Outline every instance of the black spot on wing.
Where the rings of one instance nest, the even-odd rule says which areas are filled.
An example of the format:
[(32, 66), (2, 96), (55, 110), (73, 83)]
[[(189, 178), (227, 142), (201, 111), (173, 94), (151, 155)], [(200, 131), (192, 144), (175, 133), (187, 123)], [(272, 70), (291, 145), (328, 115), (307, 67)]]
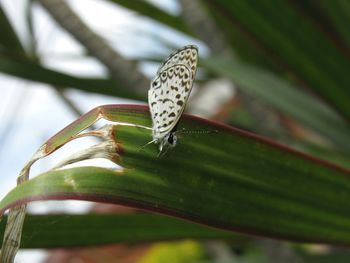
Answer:
[(178, 91), (178, 87), (174, 86), (169, 87), (172, 89), (170, 90), (173, 90)]
[(188, 87), (188, 83), (190, 83), (186, 80), (182, 80), (181, 85), (184, 87)]

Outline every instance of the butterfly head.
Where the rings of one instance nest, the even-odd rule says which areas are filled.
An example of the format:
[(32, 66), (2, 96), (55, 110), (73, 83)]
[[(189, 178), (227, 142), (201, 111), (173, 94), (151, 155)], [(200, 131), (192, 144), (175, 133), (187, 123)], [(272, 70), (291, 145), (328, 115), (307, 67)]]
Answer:
[(161, 139), (159, 141), (159, 149), (160, 153), (165, 152), (172, 148), (176, 146), (177, 138), (176, 133), (174, 132), (170, 132)]

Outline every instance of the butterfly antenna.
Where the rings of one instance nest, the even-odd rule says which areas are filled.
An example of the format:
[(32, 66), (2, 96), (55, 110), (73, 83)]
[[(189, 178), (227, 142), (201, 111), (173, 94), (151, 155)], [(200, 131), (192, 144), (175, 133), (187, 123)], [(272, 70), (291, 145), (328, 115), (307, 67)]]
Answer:
[(141, 151), (147, 146), (151, 144), (156, 142), (158, 140), (155, 139), (147, 143), (139, 148), (139, 151)]
[(185, 128), (181, 128), (183, 129), (175, 132), (180, 134), (182, 133), (185, 134), (204, 134), (217, 133), (220, 131), (216, 130), (186, 130)]

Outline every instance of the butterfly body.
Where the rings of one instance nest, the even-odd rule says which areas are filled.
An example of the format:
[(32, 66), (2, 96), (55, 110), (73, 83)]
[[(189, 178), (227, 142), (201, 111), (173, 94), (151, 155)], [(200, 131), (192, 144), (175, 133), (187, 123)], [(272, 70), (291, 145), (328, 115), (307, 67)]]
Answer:
[(198, 54), (198, 50), (196, 46), (190, 45), (178, 50), (169, 56), (160, 67), (155, 77), (152, 81), (148, 94), (148, 100), (150, 108), (153, 125), (153, 142), (159, 144), (160, 153), (164, 150), (175, 146), (177, 141), (176, 132), (176, 127), (181, 116), (184, 110), (192, 88), (197, 66)]

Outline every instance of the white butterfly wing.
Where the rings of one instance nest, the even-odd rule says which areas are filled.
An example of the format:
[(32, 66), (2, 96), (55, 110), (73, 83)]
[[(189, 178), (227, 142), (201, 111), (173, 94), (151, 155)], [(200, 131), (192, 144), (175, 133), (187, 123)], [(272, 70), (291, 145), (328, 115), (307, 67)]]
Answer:
[(154, 139), (158, 139), (162, 138), (174, 128), (180, 117), (185, 107), (193, 82), (190, 77), (191, 72), (185, 65), (174, 65), (162, 71), (158, 77), (152, 82), (152, 87), (149, 91), (149, 101), (153, 123), (153, 133)]
[(164, 138), (176, 125), (183, 112), (190, 93), (191, 91), (195, 75), (198, 55), (197, 47), (192, 46), (187, 46), (172, 54), (162, 65), (158, 71), (157, 75), (151, 83), (151, 87), (148, 93), (148, 98), (153, 124), (153, 138), (158, 140)]
[(188, 45), (174, 52), (166, 59), (165, 60), (160, 67), (157, 72), (157, 76), (162, 71), (170, 66), (177, 64), (182, 64), (189, 68), (191, 72), (193, 79), (194, 79), (196, 72), (198, 56), (198, 49), (196, 46), (192, 45)]

